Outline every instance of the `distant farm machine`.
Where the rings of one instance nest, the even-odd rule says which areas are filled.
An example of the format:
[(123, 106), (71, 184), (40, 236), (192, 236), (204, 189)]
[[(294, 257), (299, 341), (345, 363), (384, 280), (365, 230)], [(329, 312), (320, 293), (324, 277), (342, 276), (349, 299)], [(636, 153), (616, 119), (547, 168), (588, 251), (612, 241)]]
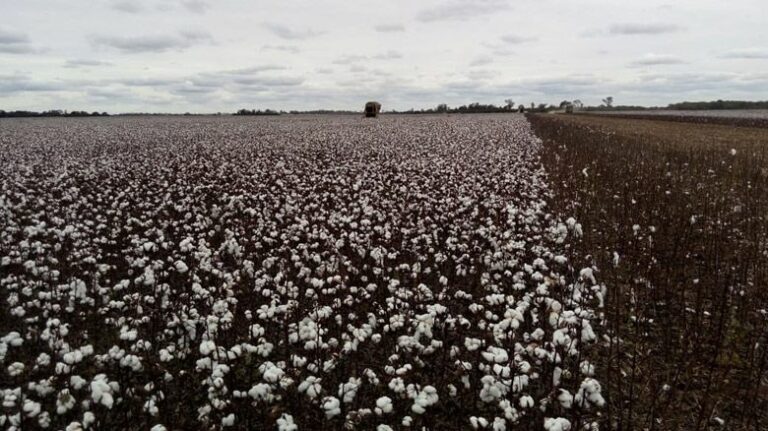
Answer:
[(378, 116), (380, 112), (381, 108), (381, 103), (374, 101), (370, 101), (365, 104), (364, 113), (366, 118), (374, 118)]

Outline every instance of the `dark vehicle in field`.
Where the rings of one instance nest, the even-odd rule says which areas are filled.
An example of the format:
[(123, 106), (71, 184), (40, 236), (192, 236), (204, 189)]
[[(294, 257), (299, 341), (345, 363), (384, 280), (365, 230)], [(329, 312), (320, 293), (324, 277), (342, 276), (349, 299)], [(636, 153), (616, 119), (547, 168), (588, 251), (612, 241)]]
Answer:
[(381, 109), (381, 104), (377, 102), (373, 101), (370, 101), (365, 104), (365, 110), (364, 108), (365, 116), (366, 117), (377, 117)]

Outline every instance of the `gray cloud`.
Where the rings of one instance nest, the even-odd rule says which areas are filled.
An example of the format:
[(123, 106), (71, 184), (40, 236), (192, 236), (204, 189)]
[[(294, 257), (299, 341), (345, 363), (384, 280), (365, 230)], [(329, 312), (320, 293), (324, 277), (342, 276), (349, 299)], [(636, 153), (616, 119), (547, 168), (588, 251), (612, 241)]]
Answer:
[(372, 58), (379, 60), (388, 60), (399, 59), (403, 57), (402, 53), (398, 51), (394, 50), (388, 50), (388, 51), (373, 56)]
[(257, 86), (270, 87), (274, 86), (278, 87), (289, 86), (295, 86), (300, 85), (304, 82), (303, 78), (293, 77), (240, 77), (233, 79), (233, 82), (239, 84), (249, 86)]
[(506, 2), (498, 0), (486, 0), (471, 2), (462, 2), (454, 0), (454, 1), (420, 11), (416, 14), (416, 19), (423, 22), (432, 22), (456, 20), (465, 20), (479, 16), (493, 13), (508, 9), (509, 5)]
[(395, 32), (401, 32), (405, 31), (405, 27), (403, 25), (399, 24), (380, 24), (375, 26), (374, 25), (374, 30), (378, 32), (388, 33)]
[(493, 63), (494, 59), (493, 57), (486, 55), (476, 56), (470, 63), (470, 66), (474, 67), (479, 66), (484, 66)]
[(768, 59), (768, 48), (746, 48), (742, 49), (735, 49), (727, 52), (722, 55), (721, 54), (721, 58), (734, 59)]
[(264, 27), (277, 36), (284, 39), (291, 40), (305, 40), (323, 34), (323, 33), (309, 29), (303, 30), (298, 30), (292, 29), (281, 24), (265, 22), (267, 23), (263, 23)]
[(135, 0), (120, 0), (118, 1), (113, 1), (111, 4), (111, 8), (118, 11), (126, 13), (139, 13), (145, 10), (142, 4)]
[(219, 72), (222, 74), (231, 75), (244, 75), (264, 72), (267, 71), (285, 70), (287, 68), (285, 66), (273, 64), (268, 64), (264, 65), (261, 65), (244, 68), (227, 70)]
[(125, 53), (162, 52), (173, 50), (183, 50), (196, 45), (212, 41), (212, 38), (206, 32), (184, 31), (174, 35), (153, 35), (131, 36), (126, 37), (120, 36), (115, 36), (97, 35), (92, 37), (91, 42), (97, 46), (103, 46), (116, 49)]
[[(164, 2), (157, 5), (154, 9), (158, 11), (172, 11), (182, 8), (190, 12), (201, 14), (206, 12), (211, 7), (206, 0), (174, 0)], [(153, 10), (146, 6), (144, 2), (140, 0), (113, 0), (110, 4), (110, 8), (124, 13), (137, 14), (149, 12)]]
[(503, 43), (514, 45), (521, 44), (534, 41), (538, 39), (535, 37), (523, 36), (512, 34), (508, 34), (500, 37), (500, 41), (505, 42)]
[(25, 54), (38, 52), (39, 51), (29, 44), (0, 44), (0, 53), (17, 54)]
[(31, 45), (31, 41), (28, 35), (24, 33), (11, 31), (0, 28), (0, 53), (19, 54), (31, 53), (40, 51)]
[(268, 44), (261, 47), (262, 50), (266, 50), (279, 51), (294, 54), (298, 53), (302, 50), (296, 46), (292, 45), (276, 45)]
[(67, 90), (68, 86), (64, 82), (58, 81), (41, 81), (30, 79), (24, 76), (16, 75), (0, 75), (0, 94), (5, 94), (29, 92), (58, 92)]
[(206, 12), (211, 6), (205, 1), (201, 0), (185, 0), (181, 2), (181, 3), (184, 8), (191, 12), (197, 13), (201, 14)]
[(608, 33), (612, 35), (653, 35), (677, 32), (682, 30), (682, 27), (675, 24), (661, 23), (620, 23), (609, 26)]
[(685, 61), (678, 57), (669, 55), (648, 54), (640, 58), (629, 63), (630, 67), (658, 66), (656, 65), (672, 65), (685, 64)]
[(181, 81), (176, 79), (166, 78), (124, 78), (113, 81), (116, 83), (121, 84), (126, 86), (137, 87), (161, 87), (175, 84)]
[(65, 62), (64, 67), (70, 68), (87, 67), (110, 66), (114, 64), (106, 61), (85, 59), (72, 59)]
[(368, 59), (368, 57), (363, 55), (352, 54), (348, 54), (340, 57), (332, 61), (333, 64), (342, 65), (348, 65), (354, 63), (360, 62)]
[(30, 42), (29, 38), (26, 34), (13, 32), (6, 30), (0, 29), (0, 45), (25, 44)]

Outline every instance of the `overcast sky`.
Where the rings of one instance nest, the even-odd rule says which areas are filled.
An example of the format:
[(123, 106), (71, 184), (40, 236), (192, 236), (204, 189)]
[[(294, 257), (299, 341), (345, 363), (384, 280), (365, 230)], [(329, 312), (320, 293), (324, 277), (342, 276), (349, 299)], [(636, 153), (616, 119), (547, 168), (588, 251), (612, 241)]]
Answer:
[(593, 105), (611, 94), (618, 104), (664, 105), (680, 100), (738, 99), (768, 99), (768, 7), (764, 0), (697, 0), (620, 2), (613, 0), (342, 1), (180, 0), (3, 0), (0, 28), (0, 109), (184, 112), (232, 112), (239, 108), (308, 109), (359, 109), (368, 98), (381, 101), (384, 108), (430, 107), (442, 102), (453, 106), (473, 102), (502, 104), (507, 97), (525, 104), (577, 99)]

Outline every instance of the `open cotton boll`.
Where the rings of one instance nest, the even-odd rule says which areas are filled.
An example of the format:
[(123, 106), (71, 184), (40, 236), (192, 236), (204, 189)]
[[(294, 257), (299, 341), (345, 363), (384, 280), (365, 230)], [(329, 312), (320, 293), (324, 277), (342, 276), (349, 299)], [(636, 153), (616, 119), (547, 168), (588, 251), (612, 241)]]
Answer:
[(377, 399), (376, 403), (376, 407), (375, 412), (379, 415), (391, 413), (393, 409), (392, 399), (386, 396), (384, 396)]
[(439, 399), (437, 394), (437, 390), (432, 386), (427, 386), (420, 390), (414, 399), (414, 402), (412, 406), (412, 410), (414, 413), (421, 414), (425, 413), (426, 408), (436, 403)]
[(315, 376), (308, 376), (305, 380), (300, 383), (297, 389), (300, 392), (305, 393), (311, 399), (318, 397), (322, 390), (320, 383), (322, 379)]
[(278, 431), (298, 431), (298, 426), (294, 422), (294, 420), (292, 416), (286, 413), (283, 413), (280, 418), (276, 419)]
[(230, 413), (230, 414), (222, 418), (221, 423), (223, 428), (224, 427), (230, 427), (234, 425), (236, 417), (234, 413)]
[(571, 430), (571, 423), (567, 419), (559, 417), (560, 418), (545, 418), (544, 425), (544, 429), (547, 431), (567, 431)]
[(340, 402), (337, 398), (330, 396), (323, 398), (322, 407), (325, 412), (325, 416), (329, 419), (341, 414), (340, 406)]
[(175, 262), (174, 266), (177, 272), (182, 273), (182, 274), (187, 272), (189, 268), (188, 267), (186, 263), (180, 260), (179, 260)]

